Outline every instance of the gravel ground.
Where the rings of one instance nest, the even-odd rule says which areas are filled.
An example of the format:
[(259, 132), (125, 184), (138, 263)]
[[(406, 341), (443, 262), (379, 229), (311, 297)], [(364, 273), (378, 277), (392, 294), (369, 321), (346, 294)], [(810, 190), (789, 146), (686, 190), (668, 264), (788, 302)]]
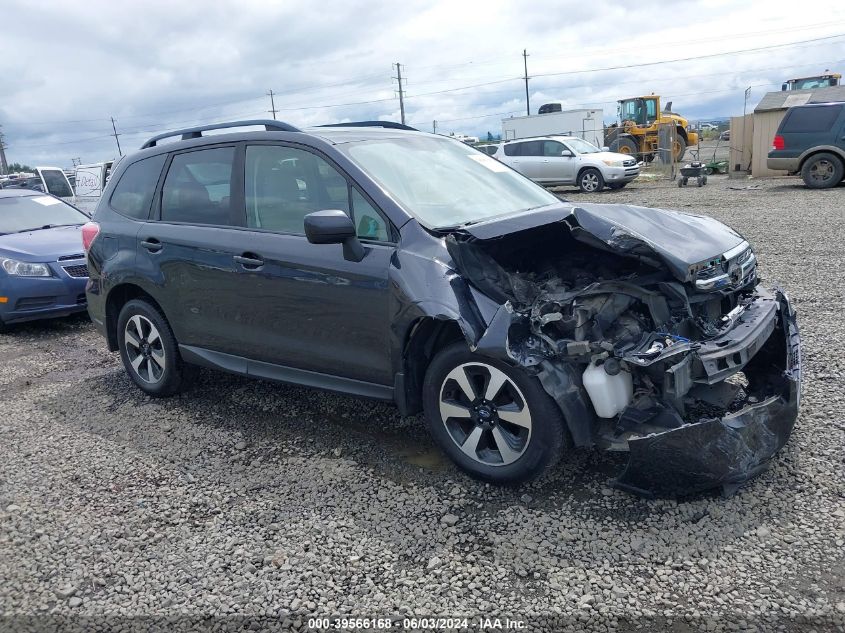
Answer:
[[(0, 337), (0, 447), (0, 623), (0, 628), (44, 627), (46, 622), (93, 622), (80, 616), (218, 617), (204, 624), (247, 623), (237, 616), (265, 616), (253, 625), (307, 630), (308, 615), (480, 615), (530, 620), (529, 630), (841, 630), (845, 623), (845, 379), (845, 311), (843, 190), (807, 191), (795, 178), (756, 182), (720, 177), (703, 188), (680, 189), (667, 182), (637, 184), (588, 198), (701, 211), (735, 226), (755, 245), (765, 280), (783, 282), (799, 310), (805, 353), (804, 409), (791, 440), (769, 470), (728, 500), (711, 493), (679, 501), (648, 501), (606, 487), (623, 460), (597, 452), (579, 451), (542, 481), (516, 489), (496, 489), (465, 478), (438, 455), (418, 418), (402, 418), (387, 405), (204, 371), (195, 389), (181, 397), (160, 401), (143, 397), (84, 317), (27, 325)], [(566, 190), (561, 194), (576, 202), (589, 197)], [(38, 619), (12, 620), (8, 616), (42, 616)]]

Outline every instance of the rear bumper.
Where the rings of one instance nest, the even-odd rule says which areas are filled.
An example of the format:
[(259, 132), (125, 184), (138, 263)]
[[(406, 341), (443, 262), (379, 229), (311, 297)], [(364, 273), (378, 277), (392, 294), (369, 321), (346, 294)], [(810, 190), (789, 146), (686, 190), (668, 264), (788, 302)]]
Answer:
[(0, 304), (0, 321), (6, 324), (16, 323), (48, 318), (65, 316), (86, 310), (85, 286), (87, 278), (56, 277), (52, 278), (29, 278), (5, 276), (0, 281), (0, 297), (6, 297)]
[(767, 160), (767, 168), (774, 170), (780, 170), (787, 171), (791, 173), (796, 173), (799, 169), (799, 158), (775, 158), (769, 157)]
[(763, 386), (757, 391), (756, 402), (749, 401), (742, 409), (719, 418), (712, 418), (666, 431), (628, 440), (630, 455), (626, 468), (614, 482), (615, 487), (646, 496), (675, 496), (720, 487), (725, 495), (763, 471), (771, 459), (787, 442), (798, 415), (801, 383), (800, 338), (795, 314), (785, 294), (778, 290), (773, 298), (777, 303), (777, 311), (761, 316), (747, 334), (731, 348), (729, 354), (739, 362), (730, 369), (745, 371), (750, 379)]

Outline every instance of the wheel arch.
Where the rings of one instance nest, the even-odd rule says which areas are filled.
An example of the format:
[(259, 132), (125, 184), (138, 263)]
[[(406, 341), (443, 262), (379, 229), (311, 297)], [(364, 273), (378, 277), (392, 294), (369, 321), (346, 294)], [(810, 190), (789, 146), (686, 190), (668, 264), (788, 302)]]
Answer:
[(796, 173), (800, 173), (807, 161), (813, 157), (823, 153), (833, 154), (838, 157), (845, 167), (845, 151), (835, 146), (817, 146), (808, 151), (808, 153), (800, 158), (798, 168)]
[(457, 320), (425, 316), (416, 320), (409, 328), (402, 350), (402, 378), (395, 390), (395, 399), (402, 415), (412, 415), (422, 410), (422, 395), (423, 383), (427, 369), (437, 352), (454, 342), (463, 341), (471, 346)]
[(105, 318), (107, 343), (110, 351), (118, 351), (117, 321), (121, 310), (125, 304), (134, 299), (143, 299), (147, 301), (163, 314), (164, 313), (159, 303), (148, 293), (142, 288), (134, 283), (126, 282), (118, 285), (111, 289), (106, 298), (106, 313)]

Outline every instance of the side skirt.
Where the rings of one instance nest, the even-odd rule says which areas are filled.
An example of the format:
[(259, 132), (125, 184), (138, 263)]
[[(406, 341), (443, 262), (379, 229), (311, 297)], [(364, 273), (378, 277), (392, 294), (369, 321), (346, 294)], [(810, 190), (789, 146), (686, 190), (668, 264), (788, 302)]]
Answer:
[(253, 360), (238, 356), (180, 344), (179, 348), (181, 356), (185, 362), (209, 368), (251, 377), (265, 379), (380, 400), (394, 401), (394, 387), (372, 383), (259, 361)]

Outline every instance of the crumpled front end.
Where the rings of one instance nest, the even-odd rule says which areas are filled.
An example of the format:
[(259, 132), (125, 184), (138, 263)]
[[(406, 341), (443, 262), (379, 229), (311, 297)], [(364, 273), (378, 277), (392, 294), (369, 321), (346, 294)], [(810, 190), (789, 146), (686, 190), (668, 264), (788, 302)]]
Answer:
[(564, 221), (489, 239), (447, 237), (447, 247), (459, 272), (481, 292), (501, 305), (474, 346), (477, 352), (518, 364), (538, 379), (563, 412), (575, 446), (596, 446), (629, 453), (629, 463), (613, 483), (621, 489), (648, 496), (675, 496), (718, 487), (729, 492), (761, 471), (787, 441), (797, 417), (800, 395), (800, 341), (795, 314), (784, 291), (764, 289), (757, 277), (755, 256), (747, 243), (729, 235), (721, 252), (705, 255), (701, 248), (685, 262), (681, 248), (672, 252), (617, 227), (601, 232), (597, 226), (585, 229), (599, 215), (579, 218), (577, 211)]
[[(721, 417), (711, 417), (670, 430), (629, 438), (626, 443), (630, 454), (628, 464), (613, 484), (622, 489), (645, 495), (671, 496), (719, 487), (727, 494), (765, 469), (770, 459), (786, 444), (797, 418), (801, 389), (800, 340), (795, 314), (785, 294), (776, 291), (777, 310), (776, 326), (760, 349), (741, 369), (748, 383), (746, 399), (740, 408)], [(747, 340), (746, 349), (755, 345), (758, 339)]]

